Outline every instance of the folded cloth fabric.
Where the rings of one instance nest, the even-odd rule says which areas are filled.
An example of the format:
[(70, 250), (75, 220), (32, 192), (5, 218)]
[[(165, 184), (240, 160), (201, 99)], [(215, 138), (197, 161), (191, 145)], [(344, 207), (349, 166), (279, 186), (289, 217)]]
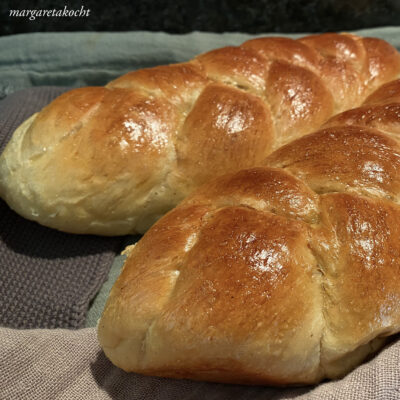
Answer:
[[(0, 202), (0, 325), (17, 328), (78, 328), (84, 325), (89, 304), (106, 279), (116, 253), (121, 249), (122, 238), (106, 238), (102, 237), (70, 235), (46, 228), (22, 218), (13, 212), (1, 199)], [(0, 151), (3, 149), (16, 127), (33, 113), (39, 110), (68, 88), (43, 87), (29, 89), (12, 94), (0, 102)]]
[[(50, 85), (71, 86), (103, 85), (122, 74), (132, 70), (164, 64), (186, 61), (201, 53), (212, 49), (230, 45), (237, 45), (249, 39), (267, 34), (255, 35), (240, 33), (221, 33), (196, 32), (180, 35), (158, 32), (139, 32), (86, 32), (30, 33), (0, 37), (0, 98), (18, 90), (32, 86)], [(400, 47), (399, 27), (382, 27), (355, 31), (357, 35), (378, 37), (388, 41), (396, 47)], [(305, 34), (274, 34), (295, 38)]]
[(183, 35), (176, 35), (159, 32), (142, 32), (80, 32), (34, 33), (23, 34), (0, 37), (0, 98), (18, 90), (32, 86), (52, 85), (63, 86), (82, 86), (103, 85), (115, 78), (127, 72), (132, 70), (164, 64), (186, 61), (202, 52), (228, 45), (237, 45), (254, 36), (249, 34), (237, 33), (228, 33), (220, 34), (195, 32)]
[(97, 342), (95, 328), (89, 328), (77, 330), (17, 330), (0, 328), (0, 399), (87, 399), (167, 400), (171, 399), (188, 400), (205, 399), (209, 400), (230, 399), (253, 400), (270, 399), (319, 399), (368, 400), (373, 399), (392, 400), (400, 398), (400, 341), (393, 342), (368, 363), (362, 365), (340, 381), (327, 382), (315, 387), (279, 388), (256, 386), (229, 385), (149, 377), (126, 373), (111, 364), (101, 350)]

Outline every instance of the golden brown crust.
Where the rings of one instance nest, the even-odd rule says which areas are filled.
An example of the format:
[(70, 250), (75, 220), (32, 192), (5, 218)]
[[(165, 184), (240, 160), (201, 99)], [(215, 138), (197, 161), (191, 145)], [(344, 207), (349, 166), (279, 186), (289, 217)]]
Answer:
[[(347, 176), (342, 183), (342, 193), (315, 194), (298, 179), (283, 170), (261, 167), (225, 176), (204, 186), (157, 223), (144, 237), (130, 254), (111, 294), (99, 325), (99, 339), (106, 354), (115, 364), (126, 370), (167, 377), (201, 379), (221, 382), (274, 384), (313, 383), (325, 377), (336, 378), (355, 366), (384, 343), (382, 337), (400, 331), (400, 287), (398, 258), (400, 254), (397, 237), (400, 233), (400, 208), (376, 191), (368, 198), (345, 185)], [(305, 201), (312, 204), (313, 219), (300, 214)], [(339, 135), (337, 140), (346, 144), (346, 135)], [(328, 137), (333, 133), (325, 129), (320, 135)], [(313, 134), (299, 141), (314, 141)], [(303, 171), (297, 170), (291, 172), (300, 177)], [(288, 212), (288, 201), (294, 205)]]
[(349, 190), (369, 195), (382, 195), (396, 200), (400, 191), (400, 147), (397, 141), (376, 130), (354, 126), (334, 126), (311, 134), (297, 140), (279, 149), (266, 159), (266, 164), (273, 167), (281, 167), (299, 177), (318, 193)]
[[(320, 305), (320, 294), (310, 266), (315, 261), (307, 245), (307, 225), (246, 207), (226, 207), (203, 215), (203, 222), (187, 231), (187, 241), (184, 249), (171, 256), (171, 246), (180, 248), (180, 242), (171, 243), (169, 236), (157, 236), (170, 220), (175, 228), (180, 221), (180, 215), (189, 209), (185, 206), (173, 211), (157, 224), (130, 255), (123, 272), (112, 292), (100, 326), (100, 336), (105, 352), (110, 356), (116, 351), (123, 359), (119, 366), (126, 370), (175, 377), (229, 381), (289, 383), (291, 379), (311, 381), (318, 376), (319, 350), (319, 333), (305, 345), (299, 345), (304, 337), (309, 337), (309, 325), (321, 329), (321, 317), (316, 310)], [(153, 241), (169, 241), (169, 246), (163, 245), (162, 260), (153, 256), (145, 258), (140, 252), (148, 243), (146, 237)], [(137, 358), (131, 356), (132, 330), (141, 330), (141, 350)], [(171, 281), (167, 273), (172, 260), (176, 278), (175, 284), (166, 297), (164, 287)], [(288, 368), (285, 358), (294, 354), (297, 362)], [(136, 259), (144, 259), (145, 270), (141, 271)], [(145, 291), (151, 300), (151, 310), (146, 309), (147, 301)], [(144, 317), (150, 322), (143, 326), (138, 320)], [(303, 291), (300, 297), (291, 296), (293, 291)], [(128, 327), (125, 319), (127, 314), (131, 315)], [(135, 292), (140, 296), (140, 307), (137, 311), (138, 301)], [(271, 340), (266, 348), (264, 340)], [(304, 364), (308, 372), (304, 375)], [(129, 352), (125, 358), (122, 352)]]
[(376, 89), (384, 83), (392, 80), (396, 77), (398, 69), (400, 65), (400, 60), (399, 53), (391, 46), (386, 42), (377, 38), (364, 38), (362, 39), (366, 52), (366, 57), (368, 72), (367, 79), (365, 83), (369, 93)]
[(186, 118), (176, 142), (177, 170), (189, 187), (193, 188), (208, 180), (210, 168), (216, 176), (229, 172), (259, 164), (267, 153), (271, 151), (275, 136), (270, 111), (258, 97), (243, 92), (237, 89), (219, 84), (210, 84), (201, 94), (192, 110)]
[(301, 42), (317, 50), (320, 55), (318, 66), (321, 73), (321, 78), (327, 86), (331, 93), (334, 93), (335, 107), (335, 112), (339, 112), (358, 105), (360, 101), (360, 97), (363, 98), (367, 89), (364, 84), (367, 77), (366, 51), (362, 41), (355, 35), (327, 33), (327, 34), (308, 36), (300, 39)]
[(357, 70), (361, 71), (366, 55), (366, 51), (361, 39), (355, 35), (349, 34), (323, 33), (325, 34), (307, 36), (299, 39), (299, 42), (315, 49), (323, 58), (337, 58), (339, 61), (350, 62), (354, 65)]
[(369, 96), (367, 98), (364, 103), (366, 105), (376, 105), (380, 104), (382, 105), (394, 103), (400, 103), (400, 79), (396, 79), (398, 80), (391, 81), (381, 86), (374, 92)]
[(265, 75), (267, 73), (269, 62), (263, 57), (256, 52), (246, 48), (229, 46), (211, 51), (198, 56), (196, 59), (201, 65), (207, 77), (212, 80), (231, 85), (244, 89), (250, 90), (255, 92), (262, 96), (266, 89)]
[(317, 75), (306, 69), (297, 66), (282, 62), (273, 62), (269, 71), (267, 79), (267, 88), (268, 86), (267, 98), (274, 116), (275, 128), (278, 133), (275, 148), (279, 147), (295, 138), (303, 135), (318, 128), (329, 116), (333, 114), (333, 99), (332, 95)]
[(182, 204), (197, 204), (208, 205), (212, 204), (219, 207), (236, 206), (244, 205), (267, 212), (271, 212), (278, 215), (300, 219), (309, 222), (316, 222), (318, 219), (318, 197), (311, 189), (300, 180), (284, 170), (271, 168), (259, 167), (240, 171), (233, 175), (225, 176), (215, 179), (208, 184), (201, 187), (192, 195), (187, 197)]
[(380, 130), (382, 132), (397, 137), (400, 133), (400, 102), (383, 104), (374, 105), (367, 105), (344, 112), (333, 117), (326, 122), (322, 127), (331, 127), (347, 125), (352, 125), (368, 127)]
[(180, 108), (183, 111), (187, 111), (200, 93), (209, 82), (204, 74), (195, 62), (191, 62), (145, 69), (130, 72), (110, 82), (106, 87), (111, 88), (120, 88), (131, 89), (137, 91), (144, 91), (153, 96), (162, 96), (169, 101)]
[(258, 38), (247, 41), (240, 46), (246, 49), (251, 49), (267, 59), (274, 61), (278, 61), (290, 63), (290, 64), (303, 67), (312, 70), (316, 72), (319, 58), (319, 54), (313, 48), (303, 44), (300, 40), (296, 40), (280, 37), (268, 37), (266, 38)]
[[(49, 115), (44, 123), (40, 113), (34, 120), (31, 126), (26, 126), (14, 143), (10, 142), (11, 152), (4, 152), (1, 166), (3, 178), (0, 186), (8, 185), (8, 190), (3, 192), (4, 199), (14, 206), (15, 210), (28, 218), (37, 219), (47, 226), (58, 228), (62, 226), (65, 231), (81, 233), (101, 233), (107, 235), (132, 232), (132, 224), (144, 230), (142, 219), (145, 212), (161, 216), (177, 201), (167, 195), (158, 202), (149, 202), (158, 192), (164, 196), (161, 185), (170, 168), (169, 164), (175, 153), (171, 136), (180, 124), (180, 114), (174, 106), (163, 98), (149, 99), (138, 92), (122, 89), (94, 91), (93, 96), (101, 96), (101, 101), (85, 110), (84, 120), (78, 120), (75, 96), (81, 101), (82, 92), (89, 93), (81, 88), (66, 94), (59, 99), (67, 122), (59, 126), (58, 115), (51, 106), (43, 111)], [(59, 141), (52, 143), (41, 138), (50, 132), (53, 138), (59, 136)], [(24, 196), (21, 201), (20, 190)]]
[(68, 232), (110, 235), (143, 232), (157, 219), (199, 185), (218, 175), (258, 165), (275, 149), (318, 128), (336, 112), (359, 105), (372, 90), (397, 77), (400, 71), (399, 53), (388, 44), (376, 39), (364, 39), (348, 34), (323, 34), (295, 40), (284, 38), (264, 38), (251, 40), (237, 47), (226, 47), (203, 54), (189, 62), (134, 71), (111, 82), (104, 88), (87, 88), (77, 89), (63, 95), (19, 127), (0, 159), (0, 193), (10, 206), (25, 217)]
[[(166, 377), (200, 379), (221, 382), (271, 384), (305, 384), (342, 376), (380, 348), (388, 336), (400, 332), (400, 152), (397, 104), (386, 104), (382, 93), (377, 94), (378, 102), (345, 112), (331, 119), (322, 130), (297, 139), (272, 153), (264, 162), (266, 166), (249, 169), (220, 177), (202, 186), (153, 226), (129, 256), (108, 301), (98, 328), (98, 337), (105, 352), (112, 362), (126, 370)], [(155, 255), (138, 252), (152, 247)], [(175, 241), (166, 226), (180, 236)], [(146, 309), (137, 302), (146, 297)], [(392, 99), (395, 94), (392, 89), (387, 95)], [(171, 270), (176, 271), (171, 284)]]

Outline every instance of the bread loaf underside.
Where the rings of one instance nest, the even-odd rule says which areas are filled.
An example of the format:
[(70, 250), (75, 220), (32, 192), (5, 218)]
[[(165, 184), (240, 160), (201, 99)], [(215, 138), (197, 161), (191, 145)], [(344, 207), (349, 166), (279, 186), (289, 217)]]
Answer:
[(293, 40), (285, 38), (264, 38), (251, 40), (238, 47), (227, 47), (202, 54), (190, 62), (141, 70), (129, 73), (102, 87), (79, 88), (62, 95), (19, 127), (0, 158), (0, 196), (19, 214), (47, 226), (69, 232), (114, 235), (145, 231), (151, 224), (201, 184), (216, 176), (257, 165), (276, 148), (314, 130), (335, 113), (358, 106), (374, 89), (398, 76), (400, 69), (399, 53), (383, 40), (344, 34), (324, 34)]
[(368, 98), (364, 105), (333, 117), (318, 131), (295, 140), (272, 153), (261, 166), (220, 177), (202, 186), (154, 225), (130, 252), (121, 274), (112, 290), (99, 325), (99, 340), (107, 356), (118, 366), (128, 371), (168, 377), (198, 379), (222, 382), (272, 384), (291, 384), (314, 383), (326, 378), (337, 378), (349, 371), (384, 344), (386, 337), (400, 331), (400, 81), (394, 81), (380, 88)]

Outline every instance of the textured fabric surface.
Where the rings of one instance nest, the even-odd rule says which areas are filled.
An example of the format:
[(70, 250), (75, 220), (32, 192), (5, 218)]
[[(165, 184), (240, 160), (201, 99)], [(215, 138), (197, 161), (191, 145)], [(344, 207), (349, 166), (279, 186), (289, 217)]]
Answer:
[[(126, 258), (126, 255), (120, 254), (116, 256), (110, 269), (107, 280), (102, 286), (95, 298), (91, 304), (86, 317), (85, 327), (95, 327), (100, 317), (103, 310), (108, 297), (110, 291), (112, 287), (119, 275)], [(124, 237), (123, 245), (122, 248), (125, 249), (126, 247), (135, 243), (140, 239), (141, 235), (136, 235), (132, 236), (128, 236)]]
[(66, 330), (15, 330), (0, 328), (0, 399), (86, 399), (167, 400), (193, 400), (197, 399), (218, 400), (226, 399), (257, 400), (266, 399), (275, 400), (279, 399), (370, 400), (374, 399), (391, 400), (400, 399), (400, 342), (395, 342), (388, 346), (368, 363), (362, 365), (341, 380), (308, 387), (277, 388), (257, 386), (228, 385), (149, 377), (124, 372), (111, 364), (100, 349), (97, 342), (95, 328), (87, 328), (76, 331)]
[[(116, 252), (120, 250), (122, 239), (71, 235), (43, 227), (36, 223), (25, 220), (8, 208), (4, 201), (0, 200), (0, 225), (1, 229), (0, 248), (0, 325), (18, 328), (78, 328), (84, 325), (89, 304), (106, 278)], [(28, 89), (9, 96), (0, 103), (0, 151), (2, 150), (15, 128), (33, 113), (37, 111), (66, 89), (45, 87)]]
[(103, 85), (122, 74), (132, 70), (164, 64), (185, 61), (204, 51), (223, 46), (238, 44), (253, 36), (246, 34), (235, 33), (223, 34), (202, 33), (196, 32), (184, 35), (172, 35), (160, 32), (120, 32), (116, 33), (98, 32), (83, 32), (79, 33), (33, 33), (0, 37), (0, 99), (8, 94), (27, 87), (46, 85), (70, 86)]
[[(161, 32), (142, 32), (121, 32), (115, 33), (101, 32), (61, 33), (35, 33), (5, 36), (0, 38), (0, 98), (18, 90), (32, 86), (48, 85), (69, 86), (102, 85), (128, 71), (141, 68), (164, 64), (186, 61), (200, 53), (216, 48), (229, 45), (237, 45), (256, 36), (242, 33), (222, 33), (224, 34), (194, 32), (182, 35), (174, 35)], [(380, 37), (400, 49), (400, 27), (385, 27), (355, 31), (358, 35)], [(295, 38), (305, 34), (274, 34)], [(264, 36), (269, 34), (257, 35)]]

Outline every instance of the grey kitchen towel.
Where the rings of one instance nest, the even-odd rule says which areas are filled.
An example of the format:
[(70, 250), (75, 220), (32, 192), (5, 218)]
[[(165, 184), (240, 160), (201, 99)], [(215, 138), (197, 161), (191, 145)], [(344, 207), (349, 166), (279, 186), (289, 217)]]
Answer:
[[(78, 328), (84, 326), (89, 304), (106, 279), (113, 260), (117, 252), (121, 250), (122, 238), (108, 238), (85, 235), (71, 235), (47, 228), (18, 216), (0, 198), (0, 325), (16, 328)], [(0, 152), (17, 126), (32, 114), (40, 109), (67, 88), (44, 87), (40, 88), (32, 88), (14, 93), (0, 102)]]
[(110, 363), (98, 345), (95, 328), (89, 328), (77, 330), (17, 330), (0, 328), (0, 398), (5, 400), (24, 399), (58, 400), (65, 399), (91, 399), (138, 400), (240, 400), (267, 400), (289, 399), (314, 400), (318, 399), (331, 400), (394, 400), (400, 398), (400, 341), (393, 342), (369, 362), (360, 366), (341, 380), (323, 383), (317, 386), (280, 388), (220, 384), (148, 377), (132, 373), (126, 373)]
[(62, 86), (72, 86), (103, 85), (122, 74), (132, 70), (164, 64), (185, 61), (202, 52), (226, 45), (236, 45), (254, 36), (240, 33), (219, 34), (195, 32), (183, 35), (175, 35), (158, 32), (60, 32), (58, 33), (36, 33), (22, 34), (0, 37), (0, 98), (18, 90), (33, 86), (53, 85)]
[[(198, 54), (219, 47), (240, 44), (249, 39), (270, 34), (253, 35), (244, 33), (218, 33), (194, 32), (182, 35), (176, 35), (159, 32), (140, 32), (71, 32), (22, 34), (0, 37), (0, 98), (18, 90), (28, 87), (46, 85), (69, 86), (103, 85), (122, 74), (132, 70), (164, 64), (186, 61)], [(396, 47), (400, 49), (400, 27), (382, 27), (355, 31), (355, 34), (378, 37), (386, 40)], [(296, 37), (303, 36), (307, 33), (287, 35), (275, 33), (271, 36), (278, 36)]]

